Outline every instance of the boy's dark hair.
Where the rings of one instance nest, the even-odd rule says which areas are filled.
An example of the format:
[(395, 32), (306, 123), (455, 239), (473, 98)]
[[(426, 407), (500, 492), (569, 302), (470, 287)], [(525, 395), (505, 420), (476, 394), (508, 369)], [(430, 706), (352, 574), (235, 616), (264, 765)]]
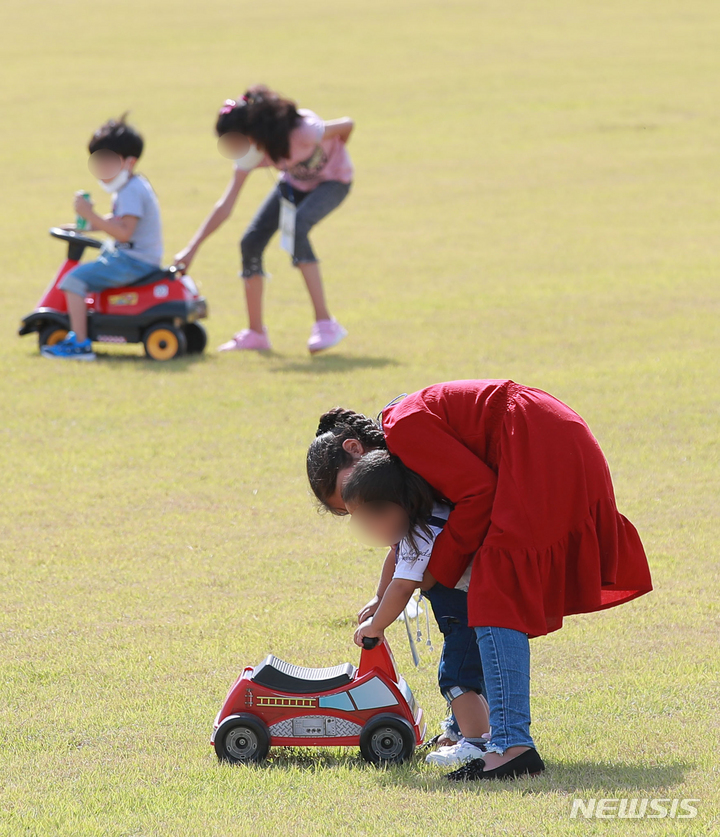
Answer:
[(316, 497), (327, 510), (336, 514), (340, 514), (327, 504), (335, 492), (338, 472), (352, 465), (354, 460), (342, 447), (344, 441), (351, 439), (358, 440), (366, 450), (386, 449), (385, 437), (382, 430), (376, 422), (366, 416), (353, 411), (337, 407), (323, 414), (320, 418), (315, 438), (308, 449), (306, 466), (309, 482)]
[(231, 100), (221, 109), (216, 122), (216, 132), (219, 137), (231, 132), (241, 133), (249, 137), (269, 155), (273, 162), (288, 158), (290, 154), (289, 143), (289, 135), (300, 119), (295, 102), (281, 96), (264, 85), (256, 85), (249, 88), (243, 96), (233, 105)]
[(127, 112), (118, 119), (110, 119), (99, 128), (95, 132), (90, 140), (88, 147), (90, 154), (100, 150), (110, 150), (125, 158), (132, 157), (139, 158), (143, 152), (144, 140), (135, 128), (125, 122)]
[(405, 466), (399, 458), (391, 454), (386, 450), (374, 450), (362, 456), (357, 462), (343, 486), (342, 493), (343, 501), (347, 503), (378, 504), (394, 503), (402, 507), (408, 515), (410, 528), (406, 538), (415, 553), (419, 552), (418, 544), (415, 536), (419, 530), (431, 538), (432, 534), (428, 521), (432, 513), (435, 497), (432, 487), (418, 474)]

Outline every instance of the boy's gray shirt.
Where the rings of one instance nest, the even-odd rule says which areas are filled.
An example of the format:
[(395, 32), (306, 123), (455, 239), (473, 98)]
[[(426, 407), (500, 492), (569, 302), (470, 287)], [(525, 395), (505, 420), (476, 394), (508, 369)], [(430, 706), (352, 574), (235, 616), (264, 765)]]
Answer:
[(113, 197), (113, 215), (119, 217), (129, 215), (137, 217), (138, 221), (130, 241), (133, 246), (126, 251), (129, 256), (154, 266), (161, 266), (163, 251), (162, 230), (158, 200), (148, 180), (141, 175), (133, 175), (129, 180)]

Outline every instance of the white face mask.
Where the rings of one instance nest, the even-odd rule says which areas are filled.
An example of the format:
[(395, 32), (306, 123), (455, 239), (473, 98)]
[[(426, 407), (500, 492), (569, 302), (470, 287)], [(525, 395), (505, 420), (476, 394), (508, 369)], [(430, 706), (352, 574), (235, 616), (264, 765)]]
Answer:
[(98, 179), (98, 182), (103, 190), (111, 194), (115, 193), (125, 185), (129, 179), (130, 175), (129, 171), (126, 169), (122, 169), (111, 181), (107, 182)]
[(248, 151), (241, 157), (234, 160), (235, 166), (238, 169), (244, 171), (249, 171), (259, 164), (264, 158), (264, 152), (260, 151), (254, 143), (250, 143)]

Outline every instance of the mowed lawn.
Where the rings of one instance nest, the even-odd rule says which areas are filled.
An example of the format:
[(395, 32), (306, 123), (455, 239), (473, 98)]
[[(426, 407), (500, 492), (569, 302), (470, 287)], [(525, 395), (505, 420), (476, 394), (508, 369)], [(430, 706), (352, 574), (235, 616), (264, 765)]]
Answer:
[[(347, 3), (127, 0), (123, 4), (5, 0), (2, 30), (2, 309), (0, 313), (0, 836), (5, 837), (221, 837), (243, 835), (719, 835), (718, 609), (718, 306), (720, 194), (720, 18), (715, 0), (468, 0)], [(549, 768), (541, 778), (502, 785), (454, 787), (421, 760), (384, 772), (365, 765), (354, 750), (278, 750), (263, 768), (220, 767), (208, 743), (213, 719), (236, 674), (271, 652), (297, 664), (325, 666), (358, 659), (351, 638), (354, 614), (373, 592), (382, 553), (357, 544), (345, 522), (317, 514), (307, 490), (303, 457), (320, 412), (339, 403), (375, 414), (392, 397), (437, 381), (465, 377), (506, 377), (553, 392), (587, 418), (610, 460), (620, 509), (637, 525), (646, 546), (657, 590), (619, 609), (568, 619), (563, 630), (533, 642), (533, 734)], [(277, 87), (328, 119), (349, 114), (358, 122), (350, 147), (358, 172), (351, 197), (312, 237), (324, 265), (331, 308), (351, 336), (325, 356), (308, 357), (309, 305), (300, 281), (274, 240), (268, 252), (267, 319), (275, 349), (270, 355), (217, 355), (215, 347), (245, 324), (236, 240), (271, 183), (265, 172), (254, 173), (231, 221), (206, 244), (191, 271), (210, 301), (209, 350), (202, 358), (154, 365), (135, 347), (104, 347), (96, 364), (60, 364), (40, 359), (34, 338), (15, 335), (64, 255), (46, 229), (72, 218), (71, 193), (87, 187), (103, 210), (110, 204), (87, 172), (85, 144), (95, 126), (127, 109), (148, 140), (141, 166), (161, 197), (167, 260), (184, 245), (228, 180), (231, 168), (217, 153), (211, 127), (218, 104), (258, 80)], [(695, 799), (696, 819), (571, 819), (573, 798)], [(398, 662), (436, 730), (445, 710), (434, 681), (440, 637), (414, 670), (400, 625), (389, 631)]]

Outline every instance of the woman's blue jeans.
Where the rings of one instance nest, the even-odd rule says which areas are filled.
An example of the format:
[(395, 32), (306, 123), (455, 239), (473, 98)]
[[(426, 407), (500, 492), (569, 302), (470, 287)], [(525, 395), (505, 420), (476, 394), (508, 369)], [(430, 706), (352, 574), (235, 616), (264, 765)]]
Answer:
[(530, 649), (527, 634), (512, 629), (495, 627), (475, 627), (490, 713), (491, 740), (487, 751), (503, 754), (508, 748), (515, 746), (535, 746), (530, 734)]

